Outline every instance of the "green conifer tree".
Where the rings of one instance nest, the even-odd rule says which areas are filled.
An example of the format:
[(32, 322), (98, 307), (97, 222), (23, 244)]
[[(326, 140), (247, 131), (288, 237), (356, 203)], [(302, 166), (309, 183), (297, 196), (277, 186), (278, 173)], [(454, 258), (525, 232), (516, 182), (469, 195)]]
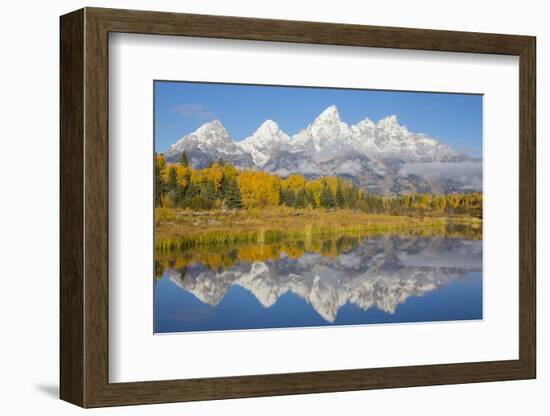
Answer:
[(178, 182), (175, 194), (175, 205), (179, 207), (181, 207), (185, 200), (186, 194), (186, 190), (184, 186), (180, 183)]
[(190, 182), (187, 187), (185, 193), (185, 199), (190, 199), (199, 195), (200, 194), (200, 190), (196, 183), (194, 182)]
[(189, 163), (188, 158), (185, 151), (184, 151), (181, 156), (180, 160), (180, 164), (185, 167), (188, 167), (189, 165)]
[(344, 189), (344, 200), (345, 206), (352, 209), (356, 208), (358, 196), (358, 192), (356, 186), (352, 185), (345, 188)]
[(344, 193), (341, 180), (338, 180), (337, 183), (335, 198), (336, 205), (340, 208), (344, 208), (345, 206), (345, 202)]
[(201, 196), (211, 201), (213, 201), (217, 198), (217, 194), (214, 182), (210, 180), (204, 183), (201, 189)]
[(225, 175), (223, 175), (220, 181), (220, 186), (219, 195), (222, 200), (226, 197), (225, 196), (227, 189), (229, 181)]
[(280, 186), (278, 193), (279, 197), (278, 201), (278, 205), (284, 205), (285, 203), (286, 194), (284, 189), (281, 187)]
[(168, 191), (172, 191), (176, 192), (178, 183), (177, 177), (177, 173), (176, 169), (173, 165), (169, 170), (167, 185)]
[(302, 188), (297, 192), (296, 197), (294, 203), (294, 207), (297, 208), (302, 209), (307, 207), (307, 196), (304, 188)]
[(228, 209), (239, 209), (244, 207), (241, 194), (237, 181), (234, 179), (229, 181), (225, 194), (225, 203)]
[(155, 207), (159, 207), (161, 204), (161, 198), (164, 192), (164, 183), (161, 176), (160, 167), (157, 161), (157, 158), (155, 153), (155, 167), (154, 165), (155, 171)]
[(321, 191), (320, 199), (320, 203), (321, 207), (329, 209), (334, 208), (336, 204), (332, 190), (326, 185), (324, 185)]
[(285, 201), (285, 205), (289, 207), (293, 207), (295, 202), (296, 196), (294, 190), (290, 188), (287, 188), (285, 194), (286, 192)]
[(316, 209), (318, 206), (317, 202), (313, 193), (310, 189), (306, 194), (307, 194), (307, 201), (310, 206), (314, 209)]

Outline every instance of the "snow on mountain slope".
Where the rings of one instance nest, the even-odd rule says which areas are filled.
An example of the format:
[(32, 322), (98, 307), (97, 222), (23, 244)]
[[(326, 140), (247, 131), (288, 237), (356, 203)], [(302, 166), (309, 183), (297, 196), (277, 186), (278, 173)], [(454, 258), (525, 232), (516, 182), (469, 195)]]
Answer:
[(368, 118), (351, 127), (353, 139), (359, 150), (374, 159), (385, 160), (393, 160), (405, 162), (428, 162), (439, 161), (446, 162), (463, 160), (464, 156), (442, 143), (423, 134), (412, 133), (406, 127), (399, 124), (396, 115), (391, 115), (374, 124)]
[(254, 163), (257, 167), (263, 167), (269, 159), (275, 157), (280, 151), (289, 149), (290, 143), (290, 137), (280, 129), (277, 123), (271, 120), (265, 120), (262, 124), (254, 133), (254, 134), (239, 142), (236, 144), (251, 156)]
[[(201, 168), (221, 158), (241, 168), (251, 168), (276, 173), (283, 176), (297, 173), (310, 177), (336, 175), (351, 179), (362, 185), (371, 192), (389, 194), (404, 192), (447, 192), (464, 189), (464, 185), (457, 185), (446, 175), (442, 175), (440, 180), (432, 174), (428, 177), (424, 177), (421, 169), (400, 169), (406, 164), (440, 163), (443, 167), (470, 159), (441, 142), (422, 133), (410, 132), (406, 126), (401, 125), (394, 114), (375, 122), (367, 118), (351, 126), (342, 121), (337, 107), (332, 105), (320, 113), (312, 123), (290, 138), (274, 120), (265, 120), (252, 135), (241, 141), (234, 142), (220, 121), (216, 120), (205, 124), (194, 132), (184, 137), (170, 147), (165, 154), (168, 161), (178, 161), (185, 150), (192, 166)], [(481, 177), (472, 183), (481, 184)]]
[(228, 132), (219, 120), (216, 119), (211, 122), (204, 124), (194, 132), (185, 136), (169, 147), (165, 154), (167, 161), (172, 162), (178, 162), (183, 152), (187, 152), (186, 153), (192, 166), (199, 168), (206, 167), (211, 161), (215, 161), (221, 158), (237, 166), (250, 168), (254, 166), (251, 156), (233, 142)]
[(324, 110), (309, 126), (293, 136), (292, 148), (294, 152), (311, 150), (317, 153), (329, 153), (334, 151), (338, 152), (341, 147), (350, 143), (351, 131), (348, 125), (341, 121), (337, 107), (333, 105)]

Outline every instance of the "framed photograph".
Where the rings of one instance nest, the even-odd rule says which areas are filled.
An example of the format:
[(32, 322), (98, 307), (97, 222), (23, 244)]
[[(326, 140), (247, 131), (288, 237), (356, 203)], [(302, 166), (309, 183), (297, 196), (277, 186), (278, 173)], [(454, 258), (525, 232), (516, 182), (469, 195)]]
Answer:
[(61, 399), (85, 407), (92, 407), (525, 379), (536, 377), (535, 288), (535, 124), (535, 37), (90, 8), (61, 16), (61, 306)]

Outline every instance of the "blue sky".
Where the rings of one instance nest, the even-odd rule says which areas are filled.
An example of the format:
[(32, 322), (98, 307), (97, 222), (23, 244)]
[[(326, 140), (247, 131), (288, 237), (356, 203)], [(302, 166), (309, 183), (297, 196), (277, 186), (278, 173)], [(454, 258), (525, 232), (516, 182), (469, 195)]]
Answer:
[(264, 120), (273, 119), (290, 137), (313, 121), (317, 115), (330, 105), (337, 105), (342, 121), (352, 125), (367, 117), (376, 122), (383, 117), (396, 114), (401, 125), (406, 125), (410, 131), (427, 134), (470, 156), (482, 157), (482, 95), (476, 95), (340, 89), (245, 85), (154, 81), (155, 105), (155, 151), (162, 152), (185, 135), (197, 129), (203, 124), (216, 118), (221, 121), (234, 140), (241, 140), (252, 134)]

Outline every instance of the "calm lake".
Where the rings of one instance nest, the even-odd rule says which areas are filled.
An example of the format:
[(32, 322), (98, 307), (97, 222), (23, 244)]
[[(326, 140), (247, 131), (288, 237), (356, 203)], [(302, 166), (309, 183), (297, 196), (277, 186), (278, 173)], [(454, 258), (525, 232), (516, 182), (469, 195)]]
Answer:
[(191, 249), (179, 252), (157, 252), (155, 287), (155, 333), (271, 328), (302, 327), (336, 325), (465, 320), (482, 319), (482, 241), (468, 236), (414, 236), (382, 235), (358, 238), (351, 237), (267, 245), (256, 244), (230, 248)]

